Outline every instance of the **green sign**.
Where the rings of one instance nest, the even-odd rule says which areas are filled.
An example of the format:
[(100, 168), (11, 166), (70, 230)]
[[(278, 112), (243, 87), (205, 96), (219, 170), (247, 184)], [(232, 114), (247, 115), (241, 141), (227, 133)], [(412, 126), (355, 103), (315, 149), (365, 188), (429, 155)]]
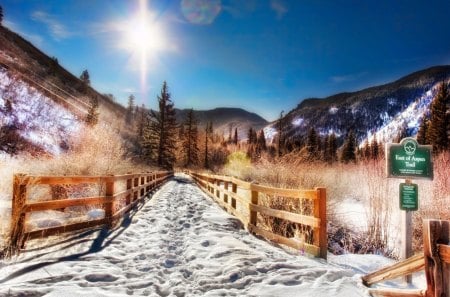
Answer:
[(415, 139), (411, 138), (405, 138), (398, 144), (386, 144), (387, 170), (387, 176), (393, 178), (420, 179), (433, 179), (432, 152), (432, 147), (429, 145), (419, 145)]
[(407, 183), (400, 183), (400, 209), (403, 210), (414, 211), (418, 210), (418, 186), (417, 184)]

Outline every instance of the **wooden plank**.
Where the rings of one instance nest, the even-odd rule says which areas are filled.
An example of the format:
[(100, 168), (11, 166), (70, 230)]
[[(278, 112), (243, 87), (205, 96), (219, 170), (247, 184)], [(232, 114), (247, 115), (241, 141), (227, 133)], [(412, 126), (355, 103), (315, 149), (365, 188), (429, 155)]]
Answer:
[(26, 215), (22, 210), (26, 202), (27, 198), (27, 192), (26, 175), (22, 174), (15, 174), (13, 180), (13, 186), (12, 209), (11, 223), (10, 244), (10, 252), (14, 254), (19, 251), (19, 249), (23, 247), (25, 243), (24, 232), (25, 227)]
[(439, 254), (441, 261), (446, 262), (444, 263), (450, 264), (450, 246), (448, 245), (440, 244), (436, 245), (438, 246)]
[(419, 271), (423, 270), (425, 266), (424, 255), (422, 254), (417, 254), (417, 255), (378, 270), (362, 277), (363, 283), (367, 286), (383, 281), (393, 279)]
[(423, 234), (424, 244), (425, 268), (425, 273), (427, 281), (427, 296), (434, 297), (450, 296), (450, 266), (441, 261), (439, 251), (436, 244), (443, 244), (447, 245), (450, 241), (450, 221), (432, 220), (424, 220)]
[(250, 204), (250, 210), (259, 212), (262, 214), (264, 214), (282, 219), (288, 220), (292, 222), (301, 224), (311, 226), (315, 228), (320, 226), (320, 219), (311, 216), (307, 216), (299, 214), (288, 212), (288, 211), (272, 209), (270, 208), (258, 205)]
[(276, 234), (253, 225), (248, 225), (248, 227), (249, 231), (258, 234), (271, 241), (285, 245), (293, 248), (299, 250), (304, 249), (307, 253), (311, 254), (316, 257), (319, 256), (320, 252), (320, 248), (316, 246), (305, 243), (302, 243), (296, 240), (289, 238), (284, 237), (280, 235)]
[(250, 190), (251, 188), (252, 183), (243, 181), (239, 179), (232, 177), (231, 180), (232, 183), (237, 185), (239, 187), (245, 190)]
[(104, 219), (100, 219), (82, 222), (61, 226), (38, 230), (33, 231), (25, 233), (26, 238), (29, 239), (41, 238), (62, 233), (71, 232), (75, 231), (105, 224), (108, 222), (106, 218), (102, 218)]
[(111, 203), (111, 198), (109, 197), (97, 196), (99, 197), (90, 197), (78, 198), (58, 200), (46, 201), (37, 202), (31, 203), (27, 203), (23, 208), (23, 212), (27, 212), (40, 211), (48, 210), (59, 209), (67, 207), (76, 206), (93, 205), (98, 204)]
[(256, 184), (251, 184), (251, 189), (254, 191), (258, 191), (258, 192), (270, 195), (275, 195), (285, 197), (304, 199), (311, 199), (309, 200), (317, 199), (317, 191), (315, 190), (308, 190), (288, 189), (278, 188), (266, 186), (264, 186)]
[(50, 185), (65, 184), (73, 184), (90, 183), (88, 184), (97, 183), (102, 183), (113, 177), (109, 176), (28, 176), (29, 182), (31, 184), (46, 184)]
[(426, 296), (426, 290), (424, 289), (397, 289), (391, 288), (387, 289), (369, 289), (369, 293), (373, 296), (395, 297), (422, 297)]

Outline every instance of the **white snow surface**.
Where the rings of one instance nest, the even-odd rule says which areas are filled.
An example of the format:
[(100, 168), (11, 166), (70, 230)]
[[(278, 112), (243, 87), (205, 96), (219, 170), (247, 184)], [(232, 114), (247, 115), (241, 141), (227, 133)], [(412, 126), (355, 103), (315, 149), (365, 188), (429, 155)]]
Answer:
[[(140, 210), (124, 220), (120, 226), (111, 232), (105, 229), (60, 242), (44, 248), (28, 247), (29, 251), (11, 260), (0, 262), (0, 296), (88, 296), (92, 297), (109, 296), (326, 296), (369, 296), (360, 279), (361, 274), (377, 268), (356, 254), (350, 257), (330, 256), (331, 263), (301, 255), (257, 238), (245, 231), (238, 220), (221, 209), (186, 176), (177, 176), (162, 187)], [(354, 257), (363, 265), (356, 264), (356, 269), (350, 263)]]
[(79, 121), (74, 115), (37, 90), (18, 79), (13, 77), (5, 70), (0, 67), (0, 108), (4, 107), (8, 99), (12, 104), (12, 114), (8, 115), (4, 115), (0, 112), (0, 126), (7, 125), (12, 125), (19, 129), (19, 132), (22, 137), (52, 154), (59, 154), (61, 151), (61, 143), (65, 142), (74, 134), (78, 132), (81, 128)]

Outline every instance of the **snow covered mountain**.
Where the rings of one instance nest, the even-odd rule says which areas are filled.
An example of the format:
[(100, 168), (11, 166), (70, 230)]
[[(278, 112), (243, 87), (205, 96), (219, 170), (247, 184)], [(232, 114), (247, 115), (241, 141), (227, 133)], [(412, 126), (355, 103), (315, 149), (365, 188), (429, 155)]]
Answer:
[[(392, 141), (404, 129), (409, 136), (416, 134), (423, 115), (428, 111), (431, 102), (437, 90), (438, 85), (443, 81), (450, 82), (450, 66), (437, 66), (410, 74), (394, 82), (350, 93), (341, 93), (323, 99), (315, 98), (305, 99), (294, 109), (289, 112), (283, 119), (287, 127), (286, 135), (296, 140), (303, 140), (311, 126), (321, 135), (326, 135), (333, 132), (342, 140), (350, 129), (356, 133), (357, 138), (360, 143), (375, 136), (380, 141)], [(273, 138), (276, 134), (276, 122), (265, 128), (266, 138)]]
[[(215, 133), (222, 135), (222, 133), (226, 139), (228, 137), (231, 129), (233, 134), (236, 128), (238, 132), (238, 138), (241, 140), (246, 139), (248, 131), (251, 128), (258, 130), (266, 126), (268, 123), (265, 119), (258, 115), (239, 108), (216, 108), (211, 110), (194, 110), (194, 114), (199, 123), (200, 128), (203, 129), (208, 122), (212, 122)], [(179, 123), (182, 123), (185, 119), (190, 109), (177, 110), (177, 119)]]

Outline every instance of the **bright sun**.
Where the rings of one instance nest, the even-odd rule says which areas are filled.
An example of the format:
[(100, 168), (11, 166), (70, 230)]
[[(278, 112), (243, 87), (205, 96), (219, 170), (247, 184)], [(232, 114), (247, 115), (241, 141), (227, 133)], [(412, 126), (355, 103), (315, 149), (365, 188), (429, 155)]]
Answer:
[(151, 15), (147, 7), (147, 0), (140, 0), (139, 4), (139, 12), (128, 21), (126, 22), (124, 30), (123, 46), (132, 54), (132, 61), (139, 61), (139, 67), (141, 75), (141, 86), (143, 90), (145, 90), (147, 69), (148, 65), (156, 62), (157, 53), (168, 49), (167, 43), (166, 43), (162, 29), (156, 21), (154, 16)]

